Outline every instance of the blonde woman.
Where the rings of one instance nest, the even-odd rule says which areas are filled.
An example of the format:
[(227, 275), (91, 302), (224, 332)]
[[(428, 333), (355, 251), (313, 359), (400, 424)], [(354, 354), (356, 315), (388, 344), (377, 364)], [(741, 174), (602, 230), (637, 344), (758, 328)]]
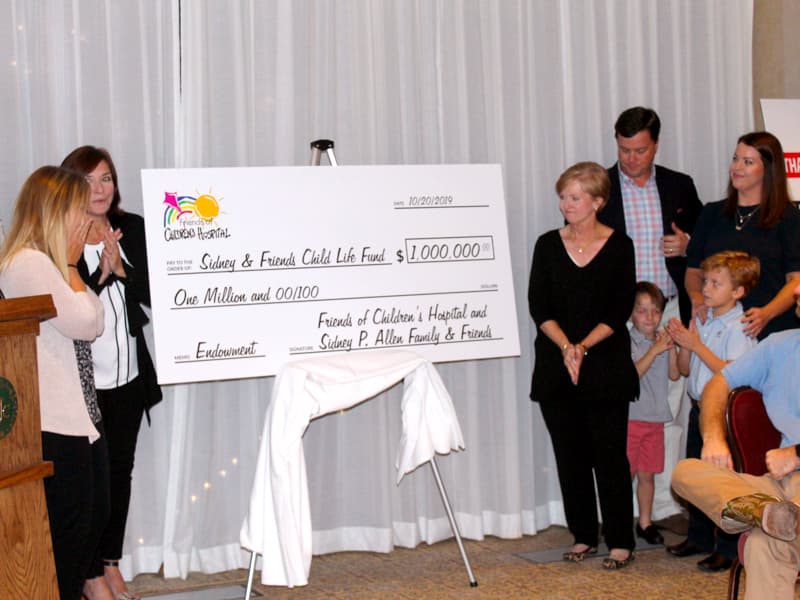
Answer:
[(37, 170), (27, 179), (19, 193), (11, 226), (0, 253), (0, 286), (7, 298), (51, 294), (58, 316), (42, 323), (37, 341), (38, 366), (43, 458), (54, 463), (54, 475), (44, 482), (59, 590), (62, 600), (79, 600), (82, 591), (92, 600), (109, 597), (95, 592), (85, 579), (89, 563), (96, 549), (100, 528), (108, 518), (108, 461), (99, 413), (91, 384), (91, 358), (85, 352), (89, 345), (103, 330), (103, 309), (96, 295), (85, 287), (76, 268), (90, 224), (86, 213), (90, 195), (89, 186), (80, 174), (48, 165)]
[(596, 506), (598, 498), (603, 519), (603, 535), (611, 553), (602, 563), (607, 570), (627, 567), (634, 558), (633, 509), (626, 445), (629, 402), (638, 395), (638, 377), (631, 358), (627, 320), (633, 309), (636, 285), (633, 243), (626, 235), (598, 222), (597, 214), (607, 203), (611, 183), (605, 169), (596, 163), (582, 161), (565, 170), (555, 185), (566, 226), (543, 234), (535, 245), (528, 296), (530, 312), (537, 328), (531, 398), (539, 404), (553, 444), (567, 524), (574, 537), (574, 545), (562, 558), (576, 563), (598, 552), (599, 525)]

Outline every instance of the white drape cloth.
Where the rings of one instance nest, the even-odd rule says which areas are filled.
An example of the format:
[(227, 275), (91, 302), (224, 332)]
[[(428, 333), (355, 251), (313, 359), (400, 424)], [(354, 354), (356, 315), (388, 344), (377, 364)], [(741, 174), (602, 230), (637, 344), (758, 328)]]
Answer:
[(355, 405), (376, 395), (405, 378), (402, 406), (402, 434), (396, 460), (398, 485), (404, 475), (439, 454), (464, 448), (463, 436), (451, 399), (434, 365), (413, 352), (398, 350), (382, 350), (298, 361), (284, 365), (277, 377), (264, 423), (249, 510), (240, 533), (241, 546), (262, 555), (262, 584), (295, 586), (307, 584), (311, 560), (311, 516), (302, 437), (311, 419)]

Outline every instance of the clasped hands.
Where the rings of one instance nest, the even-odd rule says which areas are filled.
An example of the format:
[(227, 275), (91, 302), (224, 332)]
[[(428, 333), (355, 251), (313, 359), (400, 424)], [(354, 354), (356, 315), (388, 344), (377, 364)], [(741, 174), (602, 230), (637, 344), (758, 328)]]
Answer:
[(565, 344), (562, 348), (562, 354), (564, 363), (573, 385), (577, 385), (581, 366), (586, 353), (586, 349), (582, 344), (578, 343), (579, 344)]

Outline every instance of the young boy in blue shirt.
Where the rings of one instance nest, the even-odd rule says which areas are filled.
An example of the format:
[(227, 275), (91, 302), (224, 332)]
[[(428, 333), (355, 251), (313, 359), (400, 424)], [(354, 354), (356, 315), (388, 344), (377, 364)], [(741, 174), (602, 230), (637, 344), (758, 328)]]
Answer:
[[(757, 258), (739, 251), (724, 251), (708, 257), (701, 265), (704, 274), (703, 295), (707, 313), (692, 320), (688, 329), (677, 319), (671, 319), (666, 328), (680, 349), (678, 362), (681, 373), (688, 376), (687, 391), (692, 403), (687, 433), (686, 458), (701, 458), (702, 440), (699, 428), (699, 401), (706, 383), (729, 362), (737, 358), (756, 345), (757, 340), (744, 334), (742, 321), (743, 309), (740, 300), (756, 286), (760, 273), (760, 264)], [(718, 531), (712, 521), (690, 504), (688, 537), (684, 542), (667, 548), (671, 554), (680, 557), (710, 551), (711, 555), (697, 563), (701, 570), (712, 572), (728, 569), (737, 553), (737, 536)]]
[(666, 302), (665, 296), (655, 284), (648, 282), (639, 282), (636, 287), (635, 302), (631, 317), (632, 327), (630, 332), (632, 358), (640, 378), (640, 391), (639, 400), (631, 404), (629, 412), (627, 451), (632, 477), (637, 483), (636, 492), (639, 514), (636, 530), (636, 535), (651, 544), (663, 544), (663, 537), (651, 521), (654, 495), (654, 475), (664, 471), (664, 424), (673, 419), (668, 402), (668, 378), (674, 381), (679, 377), (676, 351), (673, 341), (667, 332), (659, 329)]

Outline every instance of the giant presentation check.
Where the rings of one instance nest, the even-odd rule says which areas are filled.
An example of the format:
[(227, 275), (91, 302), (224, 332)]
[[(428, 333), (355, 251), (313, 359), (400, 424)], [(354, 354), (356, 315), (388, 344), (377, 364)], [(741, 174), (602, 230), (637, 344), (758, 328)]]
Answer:
[(161, 384), (273, 375), (288, 361), (329, 354), (387, 348), (409, 348), (436, 362), (519, 355), (519, 343), (501, 174), (499, 165), (287, 167), (142, 170), (142, 180), (157, 369)]

